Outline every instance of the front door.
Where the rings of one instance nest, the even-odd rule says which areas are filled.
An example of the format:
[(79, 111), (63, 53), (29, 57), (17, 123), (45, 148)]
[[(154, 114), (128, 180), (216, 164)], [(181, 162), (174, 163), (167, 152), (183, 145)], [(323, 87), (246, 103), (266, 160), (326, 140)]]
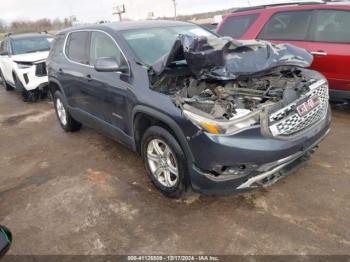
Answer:
[(324, 9), (320, 10), (314, 10), (279, 12), (273, 15), (263, 29), (258, 38), (269, 40), (275, 43), (289, 43), (305, 49), (314, 55), (314, 60), (311, 69), (321, 72), (328, 79), (331, 89), (344, 90), (350, 90), (350, 68), (348, 64), (350, 56), (350, 36), (349, 32), (350, 24), (350, 11), (330, 9)]
[(127, 110), (126, 99), (129, 86), (128, 82), (130, 78), (128, 73), (106, 72), (97, 72), (93, 67), (98, 58), (112, 57), (116, 59), (119, 65), (127, 65), (126, 59), (122, 53), (116, 41), (107, 33), (100, 31), (92, 31), (91, 35), (90, 56), (91, 73), (90, 74), (90, 82), (91, 90), (94, 90), (93, 94), (95, 102), (91, 109), (93, 111), (99, 112), (99, 118), (100, 118), (107, 123), (121, 130), (125, 131), (125, 126), (127, 114)]
[(312, 34), (311, 36), (312, 40), (309, 44), (309, 50), (314, 56), (314, 62), (311, 69), (322, 72), (329, 80), (330, 88), (333, 89), (350, 91), (350, 68), (349, 64), (350, 58), (350, 11), (340, 10), (318, 10), (314, 12), (314, 19), (311, 29)]

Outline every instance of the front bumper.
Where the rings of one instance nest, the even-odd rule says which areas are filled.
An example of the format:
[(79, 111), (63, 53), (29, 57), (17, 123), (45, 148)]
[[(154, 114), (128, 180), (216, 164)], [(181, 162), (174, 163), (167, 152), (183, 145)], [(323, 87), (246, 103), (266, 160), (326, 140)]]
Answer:
[[(269, 186), (286, 176), (305, 162), (312, 154), (329, 133), (330, 127), (331, 116), (329, 111), (326, 118), (298, 138), (294, 138), (292, 141), (267, 138), (261, 135), (247, 131), (237, 136), (227, 137), (221, 142), (213, 140), (208, 137), (209, 141), (200, 136), (190, 142), (192, 145), (192, 150), (195, 160), (191, 168), (190, 174), (192, 186), (194, 190), (207, 195), (224, 195), (245, 192), (256, 188)], [(217, 166), (237, 166), (242, 164), (247, 165), (252, 167), (247, 174), (239, 175), (220, 175), (216, 176), (212, 171)], [(203, 148), (206, 148), (206, 152), (203, 152)]]
[(27, 91), (31, 91), (39, 88), (39, 89), (44, 87), (48, 85), (48, 77), (46, 76), (40, 76), (40, 77), (35, 75), (35, 67), (34, 69), (30, 68), (31, 69), (18, 69), (17, 71), (17, 75), (23, 86)]
[(35, 63), (29, 67), (27, 68), (20, 68), (17, 63), (13, 62), (13, 67), (15, 70), (16, 75), (21, 83), (24, 89), (28, 91), (30, 91), (38, 89), (42, 89), (42, 88), (47, 86), (48, 84), (48, 77), (46, 71), (46, 67), (43, 72), (38, 73), (38, 66), (39, 66), (45, 62), (41, 61), (40, 63)]

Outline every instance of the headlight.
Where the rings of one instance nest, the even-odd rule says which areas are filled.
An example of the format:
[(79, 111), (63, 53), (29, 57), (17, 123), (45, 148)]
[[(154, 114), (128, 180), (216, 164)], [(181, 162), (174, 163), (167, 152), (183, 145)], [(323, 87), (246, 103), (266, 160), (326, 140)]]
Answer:
[(22, 63), (24, 62), (20, 63), (22, 62), (16, 62), (17, 65), (19, 69), (27, 69), (33, 66), (32, 64), (28, 63)]
[(197, 126), (202, 129), (209, 133), (214, 134), (232, 134), (236, 133), (241, 130), (253, 126), (259, 122), (259, 111), (255, 112), (251, 112), (247, 113), (243, 116), (231, 119), (232, 120), (216, 120), (204, 117), (189, 111), (185, 109), (183, 112), (184, 115)]

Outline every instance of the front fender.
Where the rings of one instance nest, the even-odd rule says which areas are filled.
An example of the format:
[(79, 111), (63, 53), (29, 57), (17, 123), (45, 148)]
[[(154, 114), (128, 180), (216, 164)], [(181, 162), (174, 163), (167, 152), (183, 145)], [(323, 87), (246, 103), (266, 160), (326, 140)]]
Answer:
[(134, 135), (135, 133), (134, 126), (134, 122), (135, 118), (138, 113), (142, 113), (148, 115), (153, 118), (157, 119), (161, 121), (170, 127), (174, 132), (176, 136), (176, 138), (180, 144), (181, 147), (184, 151), (186, 155), (187, 159), (189, 163), (193, 163), (194, 159), (188, 143), (186, 138), (182, 130), (176, 121), (169, 116), (162, 112), (161, 112), (149, 107), (141, 105), (136, 105), (138, 106), (135, 106), (132, 112), (132, 123), (130, 123), (132, 127), (132, 131)]

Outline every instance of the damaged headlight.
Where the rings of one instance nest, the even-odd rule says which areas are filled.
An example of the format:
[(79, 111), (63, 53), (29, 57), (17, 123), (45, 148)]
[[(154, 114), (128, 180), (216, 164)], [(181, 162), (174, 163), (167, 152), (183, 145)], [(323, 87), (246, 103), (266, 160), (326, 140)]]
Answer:
[(246, 110), (245, 112), (241, 111), (241, 115), (233, 118), (229, 120), (217, 120), (197, 114), (184, 108), (183, 113), (187, 119), (188, 119), (198, 127), (209, 133), (218, 135), (221, 134), (225, 135), (237, 133), (237, 132), (255, 125), (259, 123), (259, 115), (260, 115), (259, 111), (253, 112)]
[(16, 62), (17, 65), (19, 69), (27, 69), (32, 67), (33, 65), (32, 63), (20, 62)]

